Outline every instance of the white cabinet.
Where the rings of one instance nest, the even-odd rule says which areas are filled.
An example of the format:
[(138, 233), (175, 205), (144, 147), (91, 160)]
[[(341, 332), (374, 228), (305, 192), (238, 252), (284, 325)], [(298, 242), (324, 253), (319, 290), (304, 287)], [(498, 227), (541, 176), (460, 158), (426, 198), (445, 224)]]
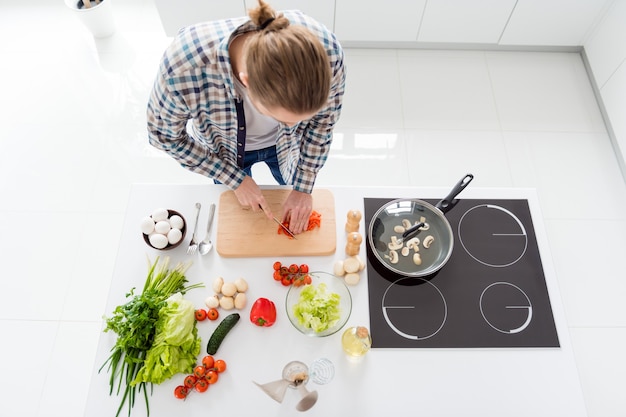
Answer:
[(626, 116), (626, 65), (626, 0), (616, 0), (606, 12), (603, 18), (590, 36), (584, 47), (591, 70), (591, 75), (595, 80), (600, 91), (600, 95), (611, 127), (613, 131), (616, 149), (624, 177), (626, 178)]
[(613, 3), (612, 7), (608, 10), (596, 29), (591, 35), (588, 40), (584, 45), (585, 51), (595, 79), (599, 87), (602, 88), (609, 78), (626, 57), (626, 0), (618, 0)]
[(575, 46), (580, 46), (591, 29), (606, 7), (610, 4), (612, 0), (519, 0), (500, 40), (500, 44), (507, 45)]
[[(268, 0), (268, 2), (276, 11), (285, 10), (299, 10), (315, 19), (326, 26), (329, 30), (334, 31), (334, 26), (335, 0)], [(245, 0), (245, 4), (246, 10), (257, 7), (258, 3), (257, 0)]]
[(170, 37), (174, 37), (180, 28), (199, 22), (244, 16), (246, 12), (244, 0), (230, 0), (226, 1), (220, 0), (154, 0), (162, 22), (166, 35)]
[(516, 0), (428, 0), (425, 9), (419, 34), (418, 41), (424, 42), (475, 43), (484, 44), (497, 44), (509, 18), (515, 7)]
[(335, 12), (335, 33), (340, 41), (388, 42), (407, 41), (416, 42), (426, 0), (337, 0)]

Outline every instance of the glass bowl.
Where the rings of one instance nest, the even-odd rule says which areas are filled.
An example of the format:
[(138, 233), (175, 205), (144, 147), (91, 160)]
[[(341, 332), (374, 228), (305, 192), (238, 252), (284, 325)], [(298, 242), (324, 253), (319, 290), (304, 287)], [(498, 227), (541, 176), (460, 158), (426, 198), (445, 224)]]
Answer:
[(297, 330), (306, 335), (314, 337), (323, 337), (331, 335), (343, 328), (351, 315), (352, 301), (350, 292), (342, 278), (329, 273), (321, 272), (313, 272), (308, 274), (312, 277), (312, 284), (300, 286), (290, 286), (286, 297), (285, 305), (290, 322)]

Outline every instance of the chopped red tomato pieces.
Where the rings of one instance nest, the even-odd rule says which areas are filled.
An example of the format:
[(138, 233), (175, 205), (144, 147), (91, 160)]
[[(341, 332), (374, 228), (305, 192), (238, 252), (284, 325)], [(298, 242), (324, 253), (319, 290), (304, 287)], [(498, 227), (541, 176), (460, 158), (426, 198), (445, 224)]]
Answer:
[[(308, 227), (307, 225), (306, 231), (310, 231), (315, 229), (321, 227), (321, 213), (314, 210), (311, 214), (309, 218)], [(278, 234), (284, 234), (291, 238), (283, 229), (280, 225), (278, 228)], [(282, 224), (289, 230), (289, 222), (283, 222)]]

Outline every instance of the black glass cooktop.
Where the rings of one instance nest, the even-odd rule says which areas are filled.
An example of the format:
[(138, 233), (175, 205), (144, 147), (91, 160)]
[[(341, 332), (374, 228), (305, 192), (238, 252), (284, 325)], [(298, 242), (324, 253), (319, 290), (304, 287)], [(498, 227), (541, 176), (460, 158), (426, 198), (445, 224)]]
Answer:
[[(450, 259), (437, 273), (421, 278), (412, 278), (396, 274), (384, 268), (376, 258), (367, 242), (367, 270), (371, 334), (374, 348), (447, 348), (560, 347), (529, 208), (527, 200), (461, 199), (446, 215), (454, 233), (454, 247)], [(377, 210), (392, 199), (365, 198), (365, 221), (366, 227)], [(424, 200), (434, 205), (438, 200)]]

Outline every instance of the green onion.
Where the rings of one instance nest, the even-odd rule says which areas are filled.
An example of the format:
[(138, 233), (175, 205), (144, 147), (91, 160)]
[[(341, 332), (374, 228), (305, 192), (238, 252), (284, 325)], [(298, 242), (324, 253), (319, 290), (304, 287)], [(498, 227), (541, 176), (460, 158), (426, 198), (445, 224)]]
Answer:
[(136, 390), (143, 391), (148, 417), (149, 409), (147, 388), (148, 382), (133, 383), (144, 362), (147, 351), (151, 348), (154, 338), (159, 311), (166, 303), (167, 298), (178, 292), (184, 294), (191, 289), (203, 287), (202, 283), (186, 286), (187, 281), (185, 274), (191, 264), (177, 264), (173, 269), (169, 270), (169, 260), (167, 256), (161, 264), (158, 257), (151, 265), (141, 294), (135, 295), (133, 287), (125, 296), (131, 299), (126, 303), (115, 308), (111, 317), (106, 319), (106, 327), (103, 332), (114, 331), (117, 335), (117, 341), (111, 350), (111, 354), (100, 368), (99, 372), (108, 365), (110, 396), (115, 391), (118, 396), (123, 390), (121, 402), (115, 417), (120, 415), (124, 405), (128, 403), (128, 416), (135, 404)]

